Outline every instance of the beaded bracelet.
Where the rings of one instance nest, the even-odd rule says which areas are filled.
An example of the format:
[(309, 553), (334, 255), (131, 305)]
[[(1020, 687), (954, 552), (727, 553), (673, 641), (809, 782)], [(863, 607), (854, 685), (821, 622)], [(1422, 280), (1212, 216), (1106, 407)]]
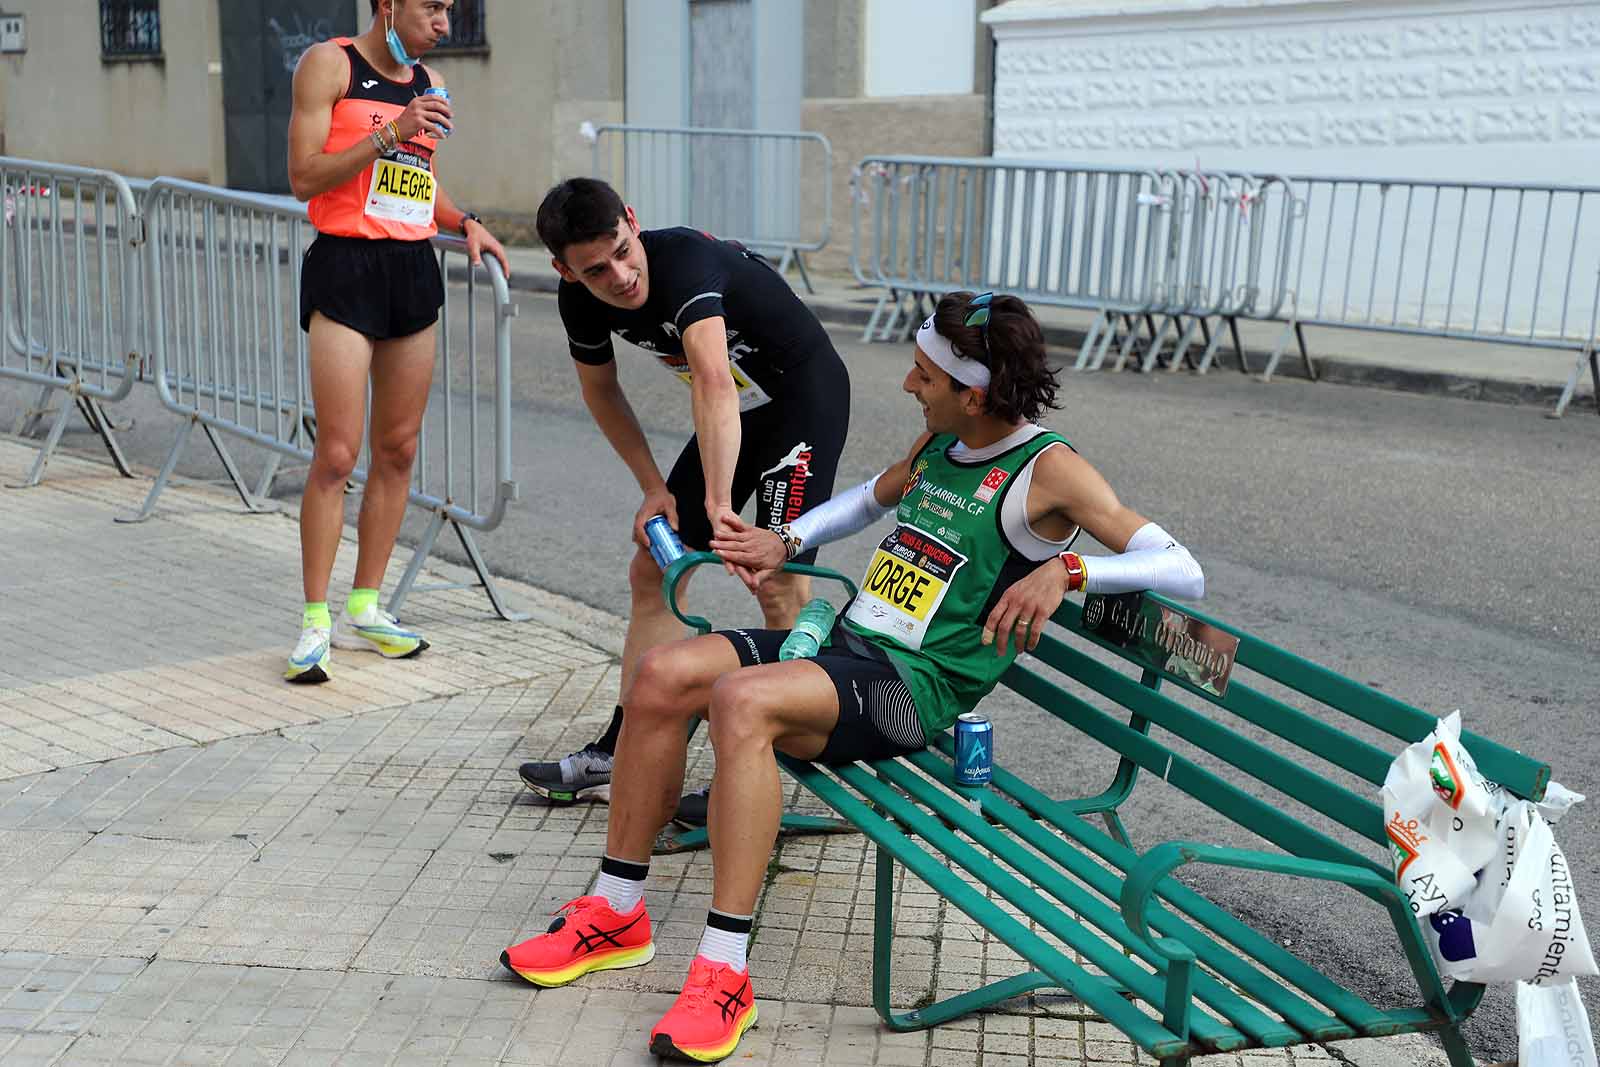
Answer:
[(371, 142), (380, 156), (387, 154), (388, 148), (382, 136), (380, 131), (375, 130), (370, 135)]
[(783, 544), (787, 560), (792, 561), (804, 551), (803, 539), (794, 534), (789, 524), (785, 524), (776, 528), (776, 532)]

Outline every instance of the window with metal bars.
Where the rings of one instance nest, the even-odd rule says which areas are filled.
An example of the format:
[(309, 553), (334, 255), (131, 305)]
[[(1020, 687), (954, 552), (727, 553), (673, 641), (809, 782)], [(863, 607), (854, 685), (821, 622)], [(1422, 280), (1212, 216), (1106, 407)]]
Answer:
[(487, 0), (457, 0), (450, 13), (451, 33), (436, 46), (435, 51), (443, 52), (456, 51), (481, 51), (488, 47), (486, 32), (485, 7)]
[(103, 58), (118, 58), (160, 56), (162, 52), (160, 23), (159, 0), (100, 0), (101, 47)]

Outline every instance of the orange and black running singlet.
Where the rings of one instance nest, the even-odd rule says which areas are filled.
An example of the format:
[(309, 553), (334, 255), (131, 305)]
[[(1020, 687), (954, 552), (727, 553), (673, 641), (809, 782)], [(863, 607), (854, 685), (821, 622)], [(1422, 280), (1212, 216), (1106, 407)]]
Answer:
[[(434, 211), (437, 192), (430, 164), (438, 141), (421, 133), (385, 154), (351, 180), (310, 200), (308, 208), (311, 222), (320, 234), (375, 239), (424, 240), (437, 234)], [(331, 125), (324, 152), (340, 152), (365, 139), (401, 113), (415, 97), (423, 94), (432, 84), (422, 64), (415, 66), (411, 82), (401, 83), (384, 78), (361, 55), (351, 38), (334, 38), (347, 55), (351, 74), (345, 94), (333, 106)]]

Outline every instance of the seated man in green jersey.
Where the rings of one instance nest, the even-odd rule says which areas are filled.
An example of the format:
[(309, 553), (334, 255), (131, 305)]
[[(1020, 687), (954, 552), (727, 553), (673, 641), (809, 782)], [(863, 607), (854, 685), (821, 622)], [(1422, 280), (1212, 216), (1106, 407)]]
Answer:
[[(875, 478), (830, 500), (778, 531), (741, 524), (710, 542), (724, 559), (748, 570), (754, 585), (804, 551), (863, 529), (893, 508), (897, 521), (874, 554), (865, 580), (815, 658), (779, 661), (783, 630), (731, 630), (662, 646), (647, 654), (631, 687), (616, 757), (606, 851), (593, 894), (573, 901), (548, 932), (506, 950), (501, 963), (536, 985), (563, 985), (592, 970), (643, 965), (655, 951), (642, 893), (654, 837), (672, 816), (685, 774), (686, 726), (695, 715), (707, 719), (716, 758), (708, 825), (714, 864), (712, 908), (682, 995), (651, 1033), (651, 1051), (707, 1061), (729, 1056), (756, 1017), (746, 958), (752, 916), (779, 827), (782, 794), (774, 751), (831, 764), (890, 757), (919, 750), (990, 691), (1024, 645), (1032, 648), (1066, 593), (1150, 590), (1196, 599), (1203, 594), (1203, 573), (1188, 551), (1159, 526), (1122, 504), (1101, 475), (1060, 436), (1033, 421), (1054, 405), (1058, 382), (1046, 363), (1042, 332), (1025, 304), (1012, 296), (947, 294), (921, 328), (904, 387), (920, 404), (927, 427), (908, 452)], [(1120, 554), (1082, 558), (1069, 548), (1082, 529)]]

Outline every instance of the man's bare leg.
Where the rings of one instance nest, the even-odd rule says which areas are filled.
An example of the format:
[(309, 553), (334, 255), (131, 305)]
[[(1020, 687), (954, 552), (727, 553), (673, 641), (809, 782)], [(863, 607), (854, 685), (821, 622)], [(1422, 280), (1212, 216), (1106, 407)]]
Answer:
[(728, 915), (748, 916), (753, 913), (777, 837), (782, 810), (782, 791), (774, 749), (807, 760), (820, 755), (839, 718), (838, 693), (831, 679), (818, 665), (804, 659), (748, 668), (723, 675), (712, 688), (708, 718), (717, 763), (710, 802), (708, 829), (713, 856), (713, 909)]
[(708, 635), (664, 647), (643, 658), (635, 680), (633, 703), (629, 706), (618, 742), (607, 837), (607, 855), (634, 863), (648, 863), (656, 835), (671, 817), (684, 781), (688, 724), (692, 718), (705, 716), (717, 678), (741, 667), (738, 655), (725, 637)]
[(313, 399), (318, 416), (318, 433), (300, 509), (303, 590), (307, 603), (324, 603), (343, 527), (345, 485), (358, 460), (365, 420), (366, 386), (374, 349), (371, 339), (316, 312), (311, 316), (308, 365)]
[(405, 515), (417, 445), (430, 390), (436, 350), (434, 326), (407, 337), (376, 343), (373, 354), (371, 375), (372, 393), (371, 460), (358, 521), (358, 558), (354, 584), (355, 588), (379, 589)]

